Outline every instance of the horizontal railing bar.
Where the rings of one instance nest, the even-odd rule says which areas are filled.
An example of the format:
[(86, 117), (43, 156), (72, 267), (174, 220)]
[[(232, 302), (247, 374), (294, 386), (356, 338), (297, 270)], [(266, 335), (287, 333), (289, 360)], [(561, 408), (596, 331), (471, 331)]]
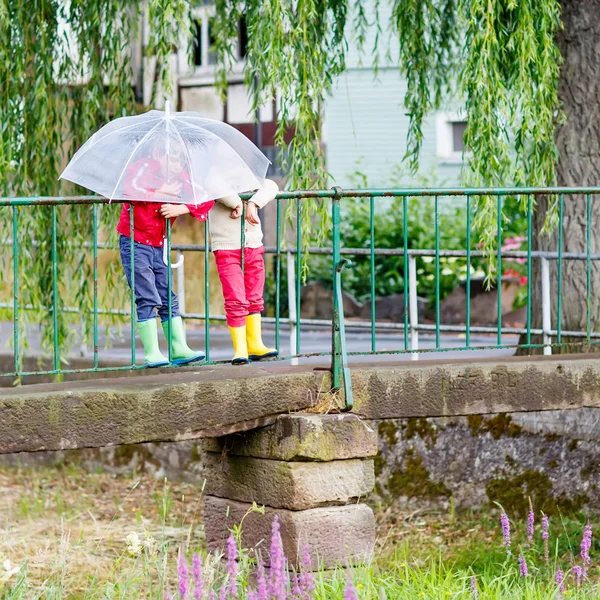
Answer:
[[(526, 251), (507, 251), (501, 252), (501, 258), (536, 258), (559, 259), (559, 252), (532, 250), (530, 254)], [(202, 244), (172, 244), (171, 249), (175, 251), (188, 252), (206, 252), (206, 246)], [(436, 250), (422, 249), (410, 249), (407, 252), (408, 256), (436, 257)], [(446, 257), (466, 258), (467, 254), (466, 250), (439, 250), (439, 257)], [(404, 256), (404, 250), (375, 248), (374, 255), (389, 256)], [(332, 255), (332, 250), (328, 248), (311, 247), (302, 250), (302, 254)], [(360, 248), (342, 248), (340, 253), (348, 255), (370, 255), (370, 249)], [(575, 260), (587, 260), (589, 255), (585, 253), (569, 252), (563, 252), (560, 257)], [(97, 249), (118, 251), (118, 246), (98, 242)], [(288, 247), (282, 247), (279, 253), (281, 255), (288, 253), (295, 255), (297, 251), (297, 247), (292, 246)], [(472, 250), (469, 256), (483, 258), (487, 256), (484, 251)], [(265, 246), (265, 253), (272, 254), (278, 254), (277, 247), (272, 246)], [(590, 260), (600, 260), (600, 253), (589, 254)], [(0, 242), (2, 246), (12, 246), (12, 239), (5, 242)], [(86, 248), (92, 248), (92, 244), (86, 242), (82, 246)]]
[[(560, 187), (518, 187), (496, 188), (408, 188), (386, 189), (379, 188), (363, 189), (348, 189), (334, 188), (326, 190), (302, 190), (281, 192), (277, 195), (277, 199), (332, 198), (349, 198), (371, 197), (376, 198), (434, 196), (473, 196), (540, 195), (577, 195), (583, 194), (600, 195), (600, 187), (596, 186), (584, 187)], [(79, 196), (43, 196), (21, 197), (0, 197), (0, 206), (31, 205), (103, 204), (108, 204), (109, 200), (100, 196), (88, 195)], [(130, 202), (129, 200), (115, 199), (111, 203), (120, 204)], [(241, 199), (248, 199), (252, 197), (251, 193), (240, 194)]]
[[(324, 327), (331, 327), (333, 321), (325, 319), (302, 319), (298, 321), (283, 317), (280, 322), (287, 325), (304, 325)], [(375, 326), (376, 330), (386, 330), (401, 331), (405, 328), (403, 323), (395, 323), (378, 321)], [(372, 325), (371, 321), (357, 321), (345, 319), (345, 326), (349, 329), (371, 329)], [(466, 325), (448, 325), (440, 324), (439, 331), (450, 333), (466, 333)], [(470, 326), (469, 330), (473, 333), (493, 334), (498, 332), (497, 327), (489, 326)], [(131, 312), (123, 309), (98, 309), (98, 315), (109, 314), (115, 316), (131, 316)], [(513, 334), (518, 335), (527, 333), (527, 328), (511, 327), (502, 327), (501, 332), (508, 335)], [(181, 313), (181, 318), (189, 320), (207, 320), (204, 313)], [(432, 324), (419, 323), (412, 328), (423, 332), (436, 331), (436, 326)], [(532, 335), (541, 335), (545, 333), (555, 337), (558, 333), (556, 329), (545, 331), (540, 328), (530, 328)], [(587, 332), (580, 332), (561, 329), (561, 334), (570, 337), (587, 337)], [(81, 310), (71, 307), (63, 307), (62, 312), (73, 314), (79, 314)], [(222, 315), (210, 315), (209, 321), (225, 321), (226, 317)], [(275, 324), (277, 320), (273, 317), (263, 317), (262, 321), (266, 324)], [(0, 303), (0, 309), (12, 309), (12, 305), (5, 303)], [(590, 337), (600, 339), (600, 331), (598, 332), (590, 332)], [(22, 309), (31, 311), (38, 310), (27, 304)]]

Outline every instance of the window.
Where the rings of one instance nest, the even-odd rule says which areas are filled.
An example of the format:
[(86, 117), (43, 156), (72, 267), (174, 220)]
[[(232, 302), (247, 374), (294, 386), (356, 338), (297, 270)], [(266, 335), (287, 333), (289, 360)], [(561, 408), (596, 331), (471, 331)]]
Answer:
[(465, 144), (464, 139), (466, 131), (467, 123), (464, 121), (457, 121), (451, 122), (452, 134), (452, 148), (453, 152), (458, 153), (463, 153), (465, 149)]
[[(195, 9), (194, 34), (193, 48), (194, 54), (194, 65), (197, 67), (204, 67), (211, 66), (216, 64), (216, 57), (214, 48), (215, 40), (212, 24), (214, 13), (214, 7), (208, 6)], [(238, 23), (238, 36), (236, 52), (239, 61), (245, 59), (248, 40), (247, 28), (243, 16)]]
[(443, 163), (450, 164), (462, 164), (464, 153), (468, 151), (464, 141), (467, 125), (467, 121), (458, 113), (447, 114), (441, 113), (436, 116), (436, 146), (437, 154)]

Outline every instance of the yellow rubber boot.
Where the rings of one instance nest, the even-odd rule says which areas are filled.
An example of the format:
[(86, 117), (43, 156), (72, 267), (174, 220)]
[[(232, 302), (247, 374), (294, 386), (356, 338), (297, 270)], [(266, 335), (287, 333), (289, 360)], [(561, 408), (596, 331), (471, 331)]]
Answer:
[(246, 317), (246, 335), (249, 358), (256, 361), (267, 358), (270, 358), (278, 356), (278, 351), (273, 348), (269, 348), (265, 346), (262, 340), (261, 325), (261, 315), (257, 313), (255, 314), (251, 314)]
[(246, 326), (239, 327), (229, 327), (234, 349), (234, 356), (232, 360), (232, 365), (237, 365), (246, 364), (249, 362), (247, 342), (246, 339)]

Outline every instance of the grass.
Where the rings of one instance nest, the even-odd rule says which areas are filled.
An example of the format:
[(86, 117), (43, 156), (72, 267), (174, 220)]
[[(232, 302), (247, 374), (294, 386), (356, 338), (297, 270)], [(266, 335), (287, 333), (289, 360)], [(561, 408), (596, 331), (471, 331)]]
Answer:
[[(206, 577), (217, 585), (225, 571), (217, 557), (206, 557), (203, 551), (202, 492), (198, 486), (158, 481), (145, 474), (118, 476), (105, 473), (89, 473), (71, 466), (33, 470), (7, 467), (0, 472), (0, 600), (162, 599), (166, 590), (174, 593), (177, 587), (177, 558), (179, 551), (190, 558), (194, 552), (204, 556)], [(479, 599), (547, 599), (559, 597), (555, 576), (558, 564), (566, 572), (567, 588), (562, 598), (600, 598), (597, 583), (598, 573), (594, 558), (600, 549), (595, 542), (591, 549), (592, 561), (585, 584), (578, 591), (571, 567), (580, 563), (579, 546), (587, 517), (580, 515), (571, 519), (552, 517), (550, 526), (549, 563), (544, 561), (544, 547), (537, 516), (535, 540), (528, 548), (524, 522), (512, 523), (511, 555), (503, 548), (497, 509), (458, 513), (414, 502), (378, 507), (376, 560), (371, 565), (358, 565), (349, 571), (360, 600), (475, 598), (470, 586), (474, 576)], [(341, 569), (334, 572), (316, 574), (315, 600), (343, 599), (349, 573)], [(125, 538), (134, 531), (141, 541), (156, 539), (157, 553), (144, 549), (137, 557), (128, 556)], [(245, 590), (252, 561), (243, 553), (238, 580)], [(529, 568), (527, 577), (521, 577), (517, 558), (522, 552)], [(18, 573), (6, 570), (7, 559)]]

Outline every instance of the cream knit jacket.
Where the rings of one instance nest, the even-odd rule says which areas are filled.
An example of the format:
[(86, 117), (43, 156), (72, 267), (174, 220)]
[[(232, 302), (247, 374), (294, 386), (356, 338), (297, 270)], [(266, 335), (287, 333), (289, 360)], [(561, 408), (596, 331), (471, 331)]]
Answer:
[[(241, 218), (235, 219), (230, 218), (231, 211), (239, 204), (240, 198), (236, 193), (216, 200), (214, 207), (209, 211), (209, 223), (212, 251), (241, 249), (241, 232), (242, 222)], [(271, 180), (265, 180), (264, 186), (257, 191), (249, 201), (255, 203), (258, 208), (262, 208), (275, 198), (279, 190), (277, 184)], [(256, 225), (244, 222), (245, 235), (245, 248), (259, 248), (262, 244), (263, 234), (261, 224)]]

